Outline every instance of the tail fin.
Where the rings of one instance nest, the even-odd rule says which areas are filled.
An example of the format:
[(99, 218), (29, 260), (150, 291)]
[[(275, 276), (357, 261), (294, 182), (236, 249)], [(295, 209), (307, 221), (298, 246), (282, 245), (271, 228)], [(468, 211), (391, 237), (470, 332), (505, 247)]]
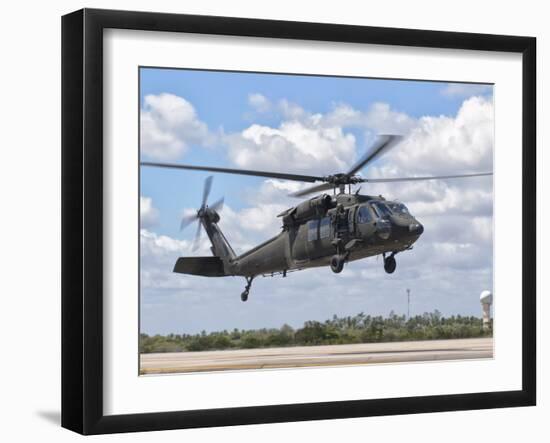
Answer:
[(220, 277), (225, 275), (223, 261), (218, 257), (179, 257), (174, 267), (173, 272), (179, 273), (212, 277)]

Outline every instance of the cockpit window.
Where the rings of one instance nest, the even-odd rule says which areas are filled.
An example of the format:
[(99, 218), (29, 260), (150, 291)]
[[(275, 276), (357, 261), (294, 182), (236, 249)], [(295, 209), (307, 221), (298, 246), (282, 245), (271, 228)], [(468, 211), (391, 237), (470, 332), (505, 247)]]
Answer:
[(393, 202), (391, 203), (387, 203), (387, 204), (393, 213), (399, 215), (407, 215), (410, 213), (409, 212), (407, 208), (404, 204), (400, 203)]
[(371, 221), (372, 217), (368, 207), (366, 206), (360, 206), (357, 212), (357, 222), (360, 223), (367, 223)]
[(390, 209), (385, 203), (381, 202), (373, 202), (372, 205), (376, 213), (379, 218), (383, 218), (391, 215), (391, 211)]

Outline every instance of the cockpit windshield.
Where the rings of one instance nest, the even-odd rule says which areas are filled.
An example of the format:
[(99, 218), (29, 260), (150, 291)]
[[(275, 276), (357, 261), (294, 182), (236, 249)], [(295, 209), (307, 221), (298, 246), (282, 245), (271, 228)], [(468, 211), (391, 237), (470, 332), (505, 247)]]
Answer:
[(395, 215), (408, 215), (410, 214), (407, 207), (404, 204), (395, 202), (388, 202), (387, 205)]
[(374, 208), (376, 213), (379, 218), (382, 218), (387, 217), (391, 215), (391, 211), (389, 207), (383, 202), (378, 201), (372, 203), (372, 207)]

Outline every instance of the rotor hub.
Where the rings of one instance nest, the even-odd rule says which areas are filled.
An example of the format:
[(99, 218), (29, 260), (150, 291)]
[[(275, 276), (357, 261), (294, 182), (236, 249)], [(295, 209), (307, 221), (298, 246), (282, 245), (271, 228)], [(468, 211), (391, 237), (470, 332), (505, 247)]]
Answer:
[(330, 175), (323, 177), (323, 181), (334, 185), (335, 186), (353, 184), (359, 183), (363, 181), (362, 177), (355, 175), (350, 175), (343, 173), (336, 174)]

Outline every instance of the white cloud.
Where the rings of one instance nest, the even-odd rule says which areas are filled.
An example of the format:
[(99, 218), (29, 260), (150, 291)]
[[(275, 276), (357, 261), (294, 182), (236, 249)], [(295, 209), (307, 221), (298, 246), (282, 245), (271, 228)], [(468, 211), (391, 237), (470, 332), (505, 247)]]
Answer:
[(302, 120), (310, 118), (311, 114), (306, 111), (300, 106), (285, 99), (283, 99), (278, 102), (278, 109), (282, 116), (288, 120), (292, 120), (293, 121), (298, 120)]
[(159, 160), (173, 160), (182, 156), (192, 144), (209, 144), (211, 140), (207, 125), (198, 118), (196, 111), (192, 104), (183, 98), (172, 94), (164, 93), (157, 95), (147, 95), (144, 99), (144, 105), (141, 111), (141, 152), (151, 158)]
[(268, 112), (272, 106), (271, 102), (263, 95), (259, 93), (253, 93), (248, 95), (248, 101), (249, 105), (253, 107), (257, 112), (262, 113)]
[(159, 214), (158, 209), (154, 207), (152, 199), (153, 198), (140, 196), (140, 226), (144, 228), (148, 228), (156, 225), (159, 219)]
[(275, 107), (260, 94), (254, 94), (249, 97), (249, 103), (257, 108), (274, 110), (281, 115), (282, 120), (278, 127), (253, 124), (239, 133), (231, 134), (225, 137), (225, 141), (229, 147), (228, 152), (230, 160), (239, 167), (272, 170), (279, 170), (315, 174), (327, 174), (346, 170), (353, 162), (357, 155), (357, 139), (350, 129), (360, 129), (368, 135), (371, 142), (375, 134), (386, 133), (406, 135), (418, 124), (416, 120), (405, 114), (394, 110), (386, 103), (373, 103), (366, 112), (358, 110), (344, 103), (335, 104), (334, 108), (325, 114), (308, 112), (300, 106), (285, 99), (279, 100)]
[(409, 133), (417, 124), (416, 120), (404, 113), (393, 110), (387, 103), (376, 102), (371, 106), (365, 116), (366, 126), (380, 134), (388, 134), (405, 135)]
[(386, 134), (407, 135), (417, 124), (417, 120), (404, 113), (392, 109), (389, 104), (380, 102), (375, 102), (365, 111), (358, 110), (344, 103), (340, 103), (335, 106), (332, 111), (324, 115), (318, 114), (322, 120), (322, 126), (336, 126), (346, 128), (354, 127), (361, 128), (375, 134)]
[(308, 187), (312, 184), (294, 181), (271, 179), (264, 180), (259, 188), (249, 189), (244, 190), (243, 196), (247, 203), (251, 205), (258, 205), (267, 202), (276, 202), (283, 207), (283, 210), (289, 207), (293, 206), (297, 203), (297, 199), (289, 195), (291, 194)]
[(420, 175), (439, 175), (491, 171), (493, 164), (493, 106), (492, 101), (479, 97), (473, 97), (464, 101), (455, 117), (441, 116), (426, 116), (419, 119), (417, 125), (397, 147), (385, 155), (383, 159), (383, 166), (369, 170), (369, 177), (371, 172), (388, 176), (401, 173)]
[(185, 280), (178, 279), (176, 275), (171, 272), (178, 257), (182, 255), (190, 249), (190, 242), (183, 240), (177, 240), (165, 235), (160, 235), (146, 229), (140, 229), (140, 245), (141, 267), (140, 279), (142, 289), (179, 288), (188, 286)]
[(148, 256), (163, 257), (167, 254), (182, 252), (186, 251), (190, 245), (188, 241), (174, 239), (165, 235), (159, 235), (146, 229), (140, 229), (140, 235), (142, 242), (142, 247), (141, 251), (144, 256)]
[(492, 86), (490, 85), (473, 84), (467, 83), (454, 83), (448, 85), (441, 90), (441, 94), (448, 97), (463, 97), (465, 98), (477, 95), (484, 95), (488, 94), (492, 92)]
[(254, 124), (240, 133), (225, 137), (229, 147), (229, 156), (232, 162), (242, 168), (262, 169), (275, 171), (288, 170), (311, 173), (327, 173), (344, 168), (355, 155), (355, 137), (349, 133), (345, 133), (340, 127), (323, 127), (312, 116), (307, 122), (297, 121), (285, 121), (277, 128)]

